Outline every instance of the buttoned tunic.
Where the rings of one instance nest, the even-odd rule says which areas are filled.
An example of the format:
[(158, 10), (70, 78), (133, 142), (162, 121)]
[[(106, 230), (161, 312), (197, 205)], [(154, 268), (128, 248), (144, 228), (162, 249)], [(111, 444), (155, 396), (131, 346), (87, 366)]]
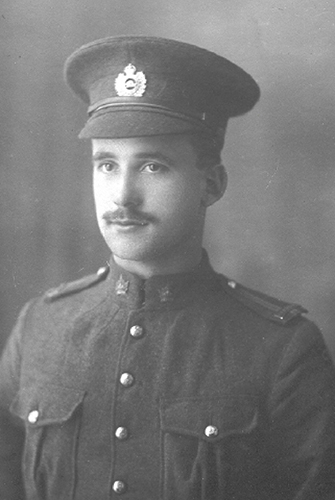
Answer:
[(320, 333), (314, 325), (302, 316), (303, 308), (277, 301), (243, 288), (215, 273), (205, 257), (195, 272), (170, 276), (155, 276), (146, 281), (119, 268), (111, 261), (111, 271), (60, 288), (30, 302), (24, 309), (5, 349), (0, 367), (0, 461), (1, 469), (0, 500), (106, 500), (120, 497), (131, 500), (333, 500), (335, 496), (335, 379), (334, 368)]

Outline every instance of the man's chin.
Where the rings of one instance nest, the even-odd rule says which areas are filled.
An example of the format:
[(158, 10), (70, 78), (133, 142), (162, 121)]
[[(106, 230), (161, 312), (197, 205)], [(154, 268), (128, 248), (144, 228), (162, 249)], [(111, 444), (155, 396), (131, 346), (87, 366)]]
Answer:
[(153, 252), (150, 252), (150, 250), (141, 248), (139, 245), (127, 244), (119, 245), (115, 245), (115, 242), (108, 243), (107, 239), (106, 242), (110, 249), (113, 255), (117, 260), (128, 261), (135, 261), (137, 262), (150, 260), (153, 256)]

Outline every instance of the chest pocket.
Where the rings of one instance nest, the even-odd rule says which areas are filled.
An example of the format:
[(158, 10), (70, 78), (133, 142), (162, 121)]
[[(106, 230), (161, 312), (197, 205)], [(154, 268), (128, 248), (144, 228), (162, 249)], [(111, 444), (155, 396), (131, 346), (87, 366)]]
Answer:
[(248, 395), (228, 395), (219, 399), (187, 399), (171, 401), (167, 400), (161, 402), (160, 410), (162, 441), (162, 458), (163, 462), (162, 497), (166, 500), (172, 500), (179, 497), (185, 500), (212, 500), (230, 496), (230, 492), (236, 491), (235, 482), (239, 483), (249, 474), (253, 473), (252, 469), (255, 463), (254, 457), (257, 447), (256, 443), (259, 432), (259, 417), (256, 400)]
[(11, 406), (11, 412), (22, 419), (25, 423), (26, 435), (23, 463), (26, 490), (28, 499), (45, 500), (49, 499), (68, 500), (73, 498), (76, 472), (76, 445), (80, 426), (81, 408), (84, 397), (84, 391), (74, 389), (56, 385), (38, 386), (22, 388)]

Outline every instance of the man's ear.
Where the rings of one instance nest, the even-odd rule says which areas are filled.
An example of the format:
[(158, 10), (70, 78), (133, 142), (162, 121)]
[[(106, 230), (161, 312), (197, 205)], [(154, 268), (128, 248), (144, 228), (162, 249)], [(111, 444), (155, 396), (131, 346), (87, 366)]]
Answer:
[(225, 167), (221, 164), (207, 168), (205, 172), (206, 192), (204, 198), (204, 203), (206, 207), (209, 207), (221, 198), (226, 190), (228, 179)]

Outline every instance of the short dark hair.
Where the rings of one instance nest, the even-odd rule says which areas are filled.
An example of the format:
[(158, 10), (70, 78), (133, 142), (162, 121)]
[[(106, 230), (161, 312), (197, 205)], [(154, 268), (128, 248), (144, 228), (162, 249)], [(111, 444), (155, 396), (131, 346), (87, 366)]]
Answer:
[(189, 134), (189, 139), (191, 144), (194, 148), (198, 158), (197, 167), (200, 169), (205, 169), (217, 165), (221, 164), (221, 153), (223, 146), (224, 141), (223, 139), (223, 135), (217, 134), (209, 134), (202, 132), (197, 133)]

